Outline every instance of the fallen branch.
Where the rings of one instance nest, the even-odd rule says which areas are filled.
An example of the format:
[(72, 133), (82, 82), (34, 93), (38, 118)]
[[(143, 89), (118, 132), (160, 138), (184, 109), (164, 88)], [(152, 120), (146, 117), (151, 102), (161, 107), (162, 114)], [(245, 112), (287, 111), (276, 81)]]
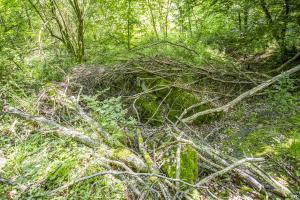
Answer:
[(205, 184), (209, 182), (213, 179), (219, 176), (221, 176), (230, 171), (247, 162), (260, 162), (265, 160), (262, 158), (246, 158), (234, 163), (227, 167), (222, 170), (221, 170), (210, 175), (199, 181), (196, 185), (197, 186), (199, 186)]
[[(38, 116), (33, 116), (17, 109), (13, 108), (14, 107), (5, 106), (4, 110), (4, 114), (10, 114), (19, 117), (45, 125), (46, 125), (54, 129), (54, 130), (59, 137), (71, 138), (72, 139), (89, 147), (102, 149), (105, 153), (107, 157), (114, 157), (114, 153), (116, 152), (118, 154), (119, 149), (113, 149), (108, 146), (105, 144), (98, 142), (78, 131), (71, 128), (68, 128), (61, 125), (51, 120)], [(122, 162), (127, 163), (128, 163), (133, 166), (139, 171), (143, 171), (147, 169), (145, 164), (136, 154), (132, 153), (133, 154), (129, 154), (125, 157), (119, 158)], [(132, 152), (129, 148), (128, 150), (127, 148), (128, 152)]]
[(294, 61), (299, 57), (300, 57), (300, 52), (298, 52), (298, 53), (294, 55), (291, 59), (287, 61), (279, 67), (275, 69), (269, 71), (269, 73), (278, 72), (279, 72), (283, 69), (288, 65)]
[(220, 97), (217, 97), (217, 98), (206, 100), (193, 105), (185, 109), (182, 113), (178, 118), (178, 119), (175, 124), (176, 126), (179, 123), (186, 114), (196, 108), (201, 106), (212, 102), (220, 99)]
[(246, 98), (253, 96), (256, 92), (260, 91), (266, 88), (282, 78), (282, 77), (287, 76), (288, 76), (297, 72), (300, 70), (300, 65), (298, 65), (293, 68), (268, 80), (265, 82), (245, 92), (228, 103), (227, 104), (217, 108), (210, 109), (203, 111), (197, 113), (183, 119), (181, 120), (186, 123), (190, 123), (194, 121), (197, 118), (201, 116), (218, 113), (224, 112), (225, 113), (227, 112), (236, 105)]
[(42, 124), (44, 124), (52, 128), (54, 128), (58, 135), (63, 137), (70, 138), (80, 143), (82, 143), (86, 145), (86, 146), (93, 147), (99, 146), (99, 144), (88, 136), (82, 134), (82, 133), (71, 128), (67, 128), (53, 121), (40, 116), (33, 116), (29, 114), (12, 107), (6, 106), (4, 108), (4, 113), (7, 114), (15, 115), (15, 116), (19, 117)]
[(15, 185), (15, 183), (11, 181), (0, 177), (0, 183), (10, 185)]

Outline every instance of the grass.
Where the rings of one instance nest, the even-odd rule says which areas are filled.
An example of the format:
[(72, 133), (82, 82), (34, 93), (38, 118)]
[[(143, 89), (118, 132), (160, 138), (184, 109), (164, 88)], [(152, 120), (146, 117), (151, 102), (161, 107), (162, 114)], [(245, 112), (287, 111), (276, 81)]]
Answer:
[(98, 164), (96, 159), (92, 150), (84, 146), (78, 144), (74, 142), (59, 138), (51, 134), (47, 135), (38, 132), (31, 135), (23, 141), (16, 141), (16, 144), (7, 149), (6, 152), (8, 163), (3, 170), (2, 176), (8, 178), (18, 184), (14, 186), (0, 185), (0, 199), (5, 199), (8, 193), (12, 191), (16, 191), (15, 198), (20, 199), (104, 199), (125, 199), (125, 186), (118, 180), (109, 176), (99, 177), (79, 184), (52, 197), (45, 196), (46, 191), (50, 191), (68, 182), (93, 173), (103, 170)]

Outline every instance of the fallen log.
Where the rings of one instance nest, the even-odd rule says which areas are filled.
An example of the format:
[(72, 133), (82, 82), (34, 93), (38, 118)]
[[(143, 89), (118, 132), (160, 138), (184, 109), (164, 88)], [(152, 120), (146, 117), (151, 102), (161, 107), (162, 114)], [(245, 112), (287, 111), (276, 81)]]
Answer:
[(264, 89), (273, 84), (282, 78), (282, 77), (291, 75), (299, 71), (300, 71), (300, 65), (297, 65), (291, 69), (272, 78), (253, 88), (252, 89), (245, 92), (240, 95), (233, 100), (226, 104), (220, 107), (216, 108), (210, 109), (196, 113), (190, 116), (183, 119), (182, 118), (182, 122), (186, 123), (190, 123), (194, 121), (196, 119), (201, 116), (218, 113), (225, 113), (227, 112), (243, 100), (252, 96), (259, 91), (260, 91)]
[(5, 114), (16, 115), (14, 116), (20, 117), (27, 120), (36, 122), (42, 124), (44, 124), (54, 129), (60, 137), (70, 138), (89, 147), (94, 147), (99, 146), (99, 143), (98, 143), (89, 137), (81, 133), (80, 132), (70, 128), (67, 128), (53, 121), (40, 116), (33, 116), (25, 112), (19, 110), (15, 108), (9, 106), (5, 106), (3, 110)]
[[(146, 165), (142, 159), (141, 159), (135, 154), (130, 150), (126, 148), (114, 149), (103, 143), (95, 140), (87, 136), (83, 133), (71, 128), (62, 126), (54, 121), (45, 118), (41, 116), (33, 116), (25, 112), (19, 110), (13, 107), (5, 106), (2, 113), (7, 114), (14, 115), (21, 118), (51, 127), (53, 131), (60, 137), (68, 138), (72, 139), (89, 147), (94, 148), (100, 149), (105, 153), (107, 158), (115, 158), (115, 157), (123, 162), (128, 164), (139, 171), (146, 171), (147, 169)], [(121, 155), (125, 150), (126, 156)]]

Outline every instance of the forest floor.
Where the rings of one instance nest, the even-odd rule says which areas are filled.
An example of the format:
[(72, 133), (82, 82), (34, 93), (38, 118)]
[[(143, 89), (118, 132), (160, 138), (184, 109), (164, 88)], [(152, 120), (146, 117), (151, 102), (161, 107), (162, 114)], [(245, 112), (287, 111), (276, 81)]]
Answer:
[[(5, 114), (1, 116), (0, 133), (0, 199), (135, 199), (138, 195), (140, 199), (282, 199), (286, 198), (295, 199), (300, 198), (300, 94), (297, 88), (298, 79), (284, 76), (273, 85), (242, 101), (227, 113), (216, 113), (197, 118), (191, 124), (183, 121), (199, 112), (220, 107), (244, 92), (268, 80), (272, 75), (257, 74), (253, 71), (246, 71), (241, 66), (237, 71), (236, 66), (223, 66), (221, 70), (214, 67), (198, 67), (189, 63), (162, 57), (146, 57), (142, 56), (110, 67), (100, 66), (80, 66), (64, 74), (59, 81), (40, 80), (37, 70), (28, 68), (25, 73), (6, 84), (0, 91)], [(195, 189), (192, 188), (206, 177), (230, 167), (243, 158), (264, 158), (263, 162), (235, 167), (227, 173), (222, 173)], [(264, 188), (259, 190), (239, 176), (238, 170), (244, 170), (250, 177), (254, 177)], [(76, 134), (83, 133), (87, 138), (77, 138), (71, 134), (71, 130), (77, 130)], [(105, 174), (86, 179), (81, 178), (100, 172)], [(94, 148), (88, 141), (95, 141), (103, 144)], [(54, 67), (53, 74), (62, 72)], [(216, 66), (215, 62), (209, 61), (208, 65)], [(204, 148), (210, 148), (207, 153)], [(191, 107), (191, 111), (184, 113)], [(159, 175), (170, 178), (165, 179)], [(289, 194), (285, 196), (287, 189)]]

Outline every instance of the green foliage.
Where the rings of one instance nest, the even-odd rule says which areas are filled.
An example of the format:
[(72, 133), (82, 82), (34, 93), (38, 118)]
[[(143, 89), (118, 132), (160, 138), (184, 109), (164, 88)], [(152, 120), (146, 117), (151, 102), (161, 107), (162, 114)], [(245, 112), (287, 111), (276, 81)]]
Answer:
[[(182, 78), (174, 77), (167, 80), (159, 75), (141, 77), (127, 76), (126, 67), (132, 64), (128, 59), (146, 57), (160, 57), (174, 59), (210, 70), (210, 66), (215, 67), (212, 72), (221, 68), (220, 73), (234, 66), (243, 73), (242, 63), (274, 55), (274, 63), (293, 56), (300, 44), (299, 34), (300, 30), (300, 4), (298, 0), (281, 1), (265, 0), (256, 1), (242, 0), (211, 0), (199, 2), (195, 0), (175, 1), (168, 0), (146, 1), (122, 0), (118, 1), (104, 0), (83, 1), (75, 0), (48, 0), (38, 1), (0, 0), (0, 112), (7, 103), (34, 115), (41, 115), (69, 127), (75, 127), (89, 136), (93, 137), (94, 130), (80, 118), (75, 108), (64, 105), (66, 95), (88, 94), (84, 90), (76, 91), (72, 90), (72, 77), (68, 77), (69, 73), (78, 62), (93, 64), (106, 64), (127, 63), (119, 66), (126, 76), (117, 80), (106, 80), (115, 84), (110, 88), (124, 89), (128, 94), (146, 92), (150, 89), (178, 83), (189, 86), (192, 82), (211, 88), (218, 87), (197, 75), (186, 75)], [(99, 177), (78, 184), (52, 197), (47, 197), (46, 193), (64, 184), (103, 169), (99, 166), (92, 150), (72, 141), (58, 138), (50, 131), (44, 131), (45, 127), (10, 116), (0, 115), (0, 150), (4, 152), (9, 162), (1, 171), (1, 176), (11, 179), (16, 185), (0, 185), (0, 199), (5, 199), (8, 192), (16, 190), (18, 199), (128, 199), (128, 192), (123, 182), (109, 176)], [(261, 111), (249, 111), (246, 105), (238, 108), (232, 119), (244, 124), (239, 132), (229, 128), (225, 132), (229, 139), (222, 141), (239, 156), (268, 156), (272, 159), (288, 163), (293, 166), (292, 172), (299, 176), (300, 138), (300, 118), (296, 96), (292, 91), (295, 83), (289, 77), (283, 77), (269, 93), (268, 98), (256, 105), (268, 107)], [(133, 134), (138, 124), (132, 116), (137, 116), (134, 109), (127, 109), (123, 97), (114, 97), (103, 100), (100, 93), (93, 96), (84, 95), (80, 102), (98, 123), (110, 133), (114, 141), (107, 142), (113, 149), (113, 156), (118, 160), (134, 159), (135, 154), (126, 147), (136, 148), (136, 142)], [(202, 97), (193, 93), (172, 87), (140, 96), (135, 103), (141, 122), (147, 122), (152, 126), (163, 125), (166, 117), (175, 122), (186, 108), (202, 101)], [(180, 158), (180, 178), (192, 184), (196, 181), (198, 174), (198, 155), (194, 148), (188, 145), (182, 147)], [(176, 171), (174, 161), (175, 147), (166, 156), (166, 162), (163, 168), (169, 177), (175, 178)], [(200, 116), (194, 123), (195, 128), (220, 116)], [(210, 103), (200, 106), (188, 113), (185, 117), (214, 107)], [(153, 166), (150, 152), (143, 155), (148, 166)], [(107, 96), (116, 96), (112, 89)], [(251, 192), (249, 188), (243, 187), (244, 192)], [(148, 138), (144, 142), (140, 136), (140, 143), (149, 142)], [(159, 179), (152, 178), (153, 183), (157, 183)], [(161, 143), (166, 140), (162, 135)], [(97, 150), (105, 155), (102, 149)], [(188, 189), (181, 184), (183, 190)]]
[[(46, 196), (46, 191), (54, 189), (68, 182), (103, 169), (97, 166), (93, 156), (93, 152), (89, 149), (72, 141), (62, 139), (49, 135), (46, 137), (41, 133), (36, 133), (30, 136), (25, 140), (16, 141), (15, 146), (13, 145), (7, 150), (8, 160), (8, 164), (6, 165), (2, 175), (5, 177), (11, 177), (18, 184), (14, 186), (0, 185), (0, 199), (6, 199), (7, 192), (16, 189), (18, 199), (30, 199), (34, 198), (47, 199), (76, 199), (80, 196), (86, 199), (125, 199), (124, 185), (119, 181), (106, 177), (99, 177), (85, 182), (79, 183), (62, 194), (58, 194), (53, 197)], [(23, 187), (29, 188), (25, 191), (20, 190), (20, 184)]]
[(130, 144), (133, 139), (133, 133), (123, 130), (123, 127), (126, 127), (129, 131), (133, 131), (134, 127), (136, 124), (136, 120), (132, 117), (127, 115), (127, 109), (125, 109), (120, 97), (107, 99), (103, 101), (99, 101), (97, 97), (102, 94), (100, 93), (94, 96), (83, 96), (82, 100), (92, 112), (93, 117), (97, 120), (99, 124), (105, 128), (111, 134), (114, 141), (109, 141), (118, 147), (122, 144)]
[(296, 102), (296, 98), (293, 96), (291, 92), (294, 88), (293, 80), (288, 77), (289, 76), (285, 76), (281, 79), (280, 79), (276, 85), (274, 85), (273, 90), (270, 90), (270, 94), (269, 94), (271, 101), (272, 106), (275, 111), (280, 114), (284, 114), (286, 113), (291, 114), (295, 114), (290, 112), (295, 112), (295, 106)]
[(102, 101), (97, 100), (98, 96), (99, 95), (94, 95), (96, 96), (83, 96), (83, 102), (86, 103), (87, 107), (91, 109), (94, 113), (94, 116), (98, 119), (100, 124), (109, 129), (114, 129), (117, 127), (123, 127), (121, 126), (132, 127), (136, 123), (134, 119), (131, 117), (127, 118), (127, 109), (125, 109), (121, 100), (121, 97), (116, 97), (118, 98), (113, 97), (109, 99)]
[[(228, 128), (225, 133), (229, 139), (225, 143), (228, 148), (237, 155), (242, 156), (246, 156), (267, 157), (270, 161), (270, 166), (273, 161), (273, 169), (271, 172), (283, 179), (291, 181), (289, 175), (274, 163), (283, 163), (280, 165), (293, 166), (289, 172), (299, 177), (300, 142), (300, 138), (299, 134), (300, 128), (300, 115), (299, 110), (296, 109), (297, 105), (296, 100), (297, 94), (289, 92), (292, 87), (292, 83), (290, 79), (284, 78), (270, 91), (270, 95), (268, 99), (262, 100), (257, 104), (257, 110), (239, 119), (243, 122), (243, 125), (238, 132)], [(290, 187), (296, 190), (300, 190), (297, 185), (291, 184)]]

